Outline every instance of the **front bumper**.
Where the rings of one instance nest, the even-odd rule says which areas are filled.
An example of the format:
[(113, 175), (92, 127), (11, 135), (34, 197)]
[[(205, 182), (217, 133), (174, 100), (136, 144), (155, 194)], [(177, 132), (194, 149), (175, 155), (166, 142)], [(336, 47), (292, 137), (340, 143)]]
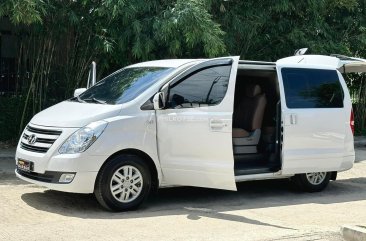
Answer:
[[(23, 133), (18, 145), (15, 158), (16, 162), (20, 159), (27, 161), (32, 162), (32, 172), (19, 171), (15, 170), (16, 175), (20, 178), (28, 182), (47, 187), (54, 190), (79, 193), (93, 193), (96, 177), (98, 172), (108, 156), (104, 155), (94, 155), (99, 153), (94, 149), (98, 147), (98, 140), (85, 152), (73, 154), (59, 154), (58, 149), (71, 134), (78, 130), (78, 128), (62, 128), (41, 126), (34, 124), (29, 124)], [(69, 183), (58, 182), (62, 174), (75, 174), (74, 179)], [(31, 136), (35, 137), (35, 142), (31, 144), (27, 138)]]
[[(75, 175), (77, 173), (73, 172), (64, 172), (46, 171), (44, 174), (40, 173), (33, 172), (23, 171), (20, 169), (16, 169), (16, 172), (20, 175), (27, 178), (38, 181), (42, 182), (51, 183), (60, 183), (60, 179), (63, 173), (64, 174), (71, 174)], [(68, 182), (66, 183), (70, 183), (72, 182)]]
[[(21, 149), (18, 147), (16, 155), (16, 160), (21, 159), (33, 162), (34, 164), (34, 169), (32, 173), (23, 172), (15, 170), (16, 175), (21, 179), (25, 180), (25, 181), (49, 188), (54, 190), (77, 193), (93, 193), (96, 177), (101, 166), (107, 158), (106, 156), (93, 156), (86, 153), (77, 154), (57, 155), (49, 157), (46, 155), (39, 157), (34, 153)], [(76, 175), (71, 183), (62, 183), (58, 182), (62, 174), (67, 174), (68, 172)]]
[(75, 173), (75, 176), (72, 182), (68, 183), (59, 183), (58, 180), (62, 173), (60, 172), (46, 172), (43, 174), (33, 172), (29, 173), (21, 171), (15, 170), (15, 173), (17, 177), (23, 180), (37, 185), (46, 187), (50, 189), (59, 191), (77, 193), (94, 193), (94, 185), (98, 172), (79, 172)]

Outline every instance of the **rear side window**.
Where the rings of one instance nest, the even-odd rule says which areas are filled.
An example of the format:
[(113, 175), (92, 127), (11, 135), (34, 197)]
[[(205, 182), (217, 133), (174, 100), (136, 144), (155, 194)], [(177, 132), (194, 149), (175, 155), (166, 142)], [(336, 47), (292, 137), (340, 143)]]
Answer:
[(343, 108), (343, 90), (339, 80), (337, 72), (333, 70), (307, 69), (293, 68), (283, 68), (281, 72), (284, 86), (286, 102), (288, 108)]
[(224, 97), (226, 93), (229, 81), (231, 66), (227, 65), (228, 66), (219, 66), (207, 68), (199, 71), (193, 74), (179, 82), (170, 87), (169, 94), (169, 102), (168, 104), (170, 108), (190, 108), (216, 105), (220, 103)]

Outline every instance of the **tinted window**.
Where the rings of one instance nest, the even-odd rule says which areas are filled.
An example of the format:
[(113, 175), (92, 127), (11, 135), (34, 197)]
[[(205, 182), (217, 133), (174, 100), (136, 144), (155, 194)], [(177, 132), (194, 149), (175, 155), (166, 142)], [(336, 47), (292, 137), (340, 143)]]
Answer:
[(134, 68), (126, 68), (111, 75), (105, 78), (79, 96), (79, 99), (75, 98), (71, 100), (90, 102), (96, 103), (119, 104), (124, 103), (130, 101), (135, 98), (139, 95), (158, 80), (168, 75), (174, 68), (150, 67), (136, 67)]
[(168, 105), (172, 108), (188, 108), (204, 106), (216, 105), (220, 103), (224, 97), (226, 93), (229, 81), (231, 66), (218, 66), (209, 68), (199, 71), (177, 83), (171, 86), (169, 92), (169, 101)]
[(283, 81), (285, 92), (286, 103), (288, 108), (339, 108), (343, 107), (343, 91), (336, 71), (332, 70), (304, 69), (287, 68), (283, 68), (282, 73)]

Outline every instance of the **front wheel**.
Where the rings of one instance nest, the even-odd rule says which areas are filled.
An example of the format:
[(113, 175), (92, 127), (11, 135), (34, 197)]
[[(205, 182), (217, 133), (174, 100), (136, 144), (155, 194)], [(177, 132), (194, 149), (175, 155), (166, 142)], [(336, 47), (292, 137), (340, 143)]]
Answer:
[(97, 179), (94, 193), (99, 203), (105, 208), (114, 211), (123, 211), (135, 209), (148, 197), (151, 189), (151, 176), (147, 165), (142, 158), (134, 155), (127, 155), (124, 154), (117, 156), (105, 164), (102, 168)]
[(301, 191), (312, 192), (319, 192), (325, 189), (329, 183), (329, 182), (331, 178), (331, 173), (329, 172), (316, 172), (312, 173), (298, 174), (291, 178), (291, 182), (295, 185), (295, 187), (301, 190)]

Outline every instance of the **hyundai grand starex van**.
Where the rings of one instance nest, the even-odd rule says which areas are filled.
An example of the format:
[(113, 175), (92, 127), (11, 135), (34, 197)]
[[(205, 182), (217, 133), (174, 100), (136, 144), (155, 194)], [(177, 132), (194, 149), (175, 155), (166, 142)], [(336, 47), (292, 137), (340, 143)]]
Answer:
[(35, 115), (26, 127), (19, 141), (16, 153), (16, 175), (23, 180), (55, 190), (78, 193), (94, 193), (100, 204), (109, 210), (120, 211), (136, 208), (157, 188), (167, 186), (189, 186), (235, 190), (237, 182), (252, 180), (288, 178), (302, 191), (315, 192), (323, 190), (331, 180), (335, 180), (338, 172), (350, 169), (353, 165), (355, 157), (353, 138), (354, 123), (350, 95), (341, 73), (366, 71), (365, 60), (338, 56), (297, 55), (271, 62), (244, 61), (235, 56), (212, 59), (188, 59), (151, 61), (128, 66), (106, 77), (87, 89), (77, 90), (74, 97), (51, 107)]

